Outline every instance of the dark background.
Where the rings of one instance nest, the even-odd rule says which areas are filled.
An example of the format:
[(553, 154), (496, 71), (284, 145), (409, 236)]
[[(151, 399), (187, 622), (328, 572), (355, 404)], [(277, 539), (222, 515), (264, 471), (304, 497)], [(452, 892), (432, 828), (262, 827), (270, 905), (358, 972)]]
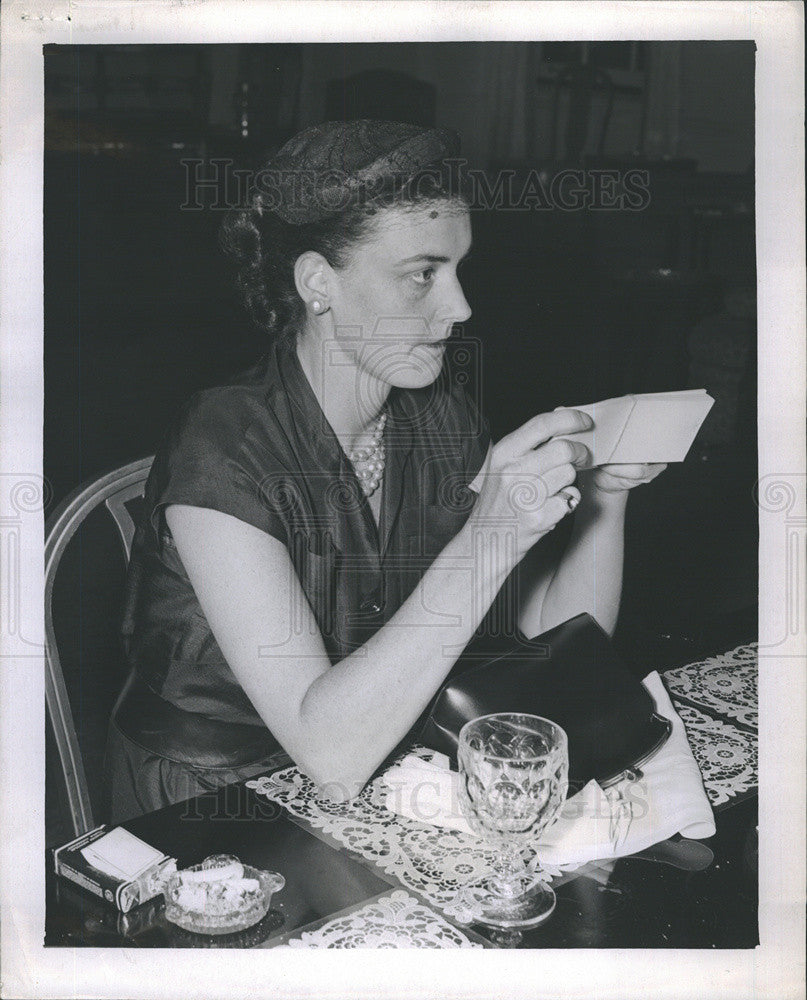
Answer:
[[(387, 117), (458, 128), (469, 164), (492, 173), (506, 166), (522, 178), (534, 167), (548, 179), (562, 167), (648, 170), (650, 201), (643, 211), (495, 211), (473, 214), (475, 251), (462, 278), (474, 315), (463, 331), (480, 357), (471, 383), (498, 438), (534, 413), (627, 393), (706, 387), (717, 401), (689, 456), (632, 497), (629, 507), (625, 592), (618, 639), (643, 671), (716, 651), (740, 626), (753, 638), (757, 601), (756, 454), (756, 333), (754, 211), (754, 48), (752, 42), (480, 43), (317, 45), (48, 46), (45, 51), (45, 473), (54, 490), (50, 512), (78, 484), (114, 466), (154, 452), (173, 412), (189, 394), (252, 362), (265, 348), (234, 296), (231, 268), (216, 244), (222, 216), (213, 190), (201, 196), (202, 210), (188, 209), (186, 159), (202, 160), (198, 175), (208, 176), (215, 158), (251, 169), (299, 129), (326, 118)], [(54, 604), (64, 662), (88, 716), (93, 697), (86, 664), (101, 662), (114, 639), (122, 582), (108, 575), (108, 547), (77, 543), (68, 554)]]

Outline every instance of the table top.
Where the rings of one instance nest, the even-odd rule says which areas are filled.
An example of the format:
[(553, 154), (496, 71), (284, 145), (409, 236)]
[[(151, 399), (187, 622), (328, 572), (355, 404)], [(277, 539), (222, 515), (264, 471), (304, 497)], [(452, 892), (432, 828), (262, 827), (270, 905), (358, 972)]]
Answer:
[(287, 769), (279, 774), (277, 787), (286, 792), (272, 799), (257, 782), (229, 786), (122, 824), (129, 830), (176, 859), (181, 869), (215, 853), (229, 853), (256, 867), (282, 872), (287, 887), (275, 896), (269, 914), (257, 925), (237, 935), (205, 936), (188, 933), (164, 919), (162, 896), (125, 914), (53, 874), (48, 864), (45, 946), (140, 947), (339, 947), (364, 946), (585, 948), (592, 947), (748, 948), (757, 945), (756, 648), (746, 647), (665, 673), (665, 681), (684, 724), (715, 812), (716, 834), (703, 846), (675, 838), (641, 854), (554, 873), (557, 908), (548, 923), (521, 936), (508, 938), (463, 922), (446, 902), (449, 887), (463, 879), (462, 854), (418, 853), (418, 846), (450, 840), (443, 832), (407, 819), (368, 833), (366, 816), (349, 804), (321, 812), (294, 787)]

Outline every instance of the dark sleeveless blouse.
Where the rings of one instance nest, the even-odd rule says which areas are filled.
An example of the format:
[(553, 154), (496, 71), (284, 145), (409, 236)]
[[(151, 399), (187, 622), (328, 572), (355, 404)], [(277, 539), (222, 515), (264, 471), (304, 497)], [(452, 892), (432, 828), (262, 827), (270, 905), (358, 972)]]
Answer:
[[(226, 385), (196, 393), (179, 415), (157, 455), (146, 487), (144, 516), (135, 536), (128, 575), (122, 634), (127, 661), (154, 692), (183, 709), (226, 722), (263, 724), (226, 662), (207, 623), (165, 523), (164, 510), (168, 504), (185, 504), (224, 511), (276, 537), (286, 546), (333, 664), (364, 643), (406, 600), (434, 558), (465, 523), (475, 498), (467, 487), (481, 467), (489, 445), (489, 431), (473, 403), (446, 372), (433, 386), (418, 390), (391, 390), (384, 436), (387, 459), (378, 527), (348, 460), (321, 409), (293, 348), (276, 345), (260, 363)], [(264, 649), (267, 671), (271, 666), (273, 649)]]

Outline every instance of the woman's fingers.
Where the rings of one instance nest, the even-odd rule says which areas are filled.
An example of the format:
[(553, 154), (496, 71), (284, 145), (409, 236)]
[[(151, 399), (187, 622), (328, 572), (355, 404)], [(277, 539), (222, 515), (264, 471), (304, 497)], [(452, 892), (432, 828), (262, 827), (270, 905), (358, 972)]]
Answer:
[(587, 474), (590, 478), (590, 482), (600, 491), (606, 493), (620, 493), (651, 481), (667, 468), (665, 463), (646, 463), (644, 464), (610, 464), (597, 467)]
[(564, 512), (554, 501), (559, 495), (565, 505), (564, 493), (579, 498), (579, 491), (573, 487), (576, 476), (576, 469), (569, 463), (552, 467), (543, 471), (539, 468), (537, 459), (530, 460), (526, 459), (501, 473), (501, 480), (507, 494), (509, 510), (513, 513), (545, 519), (550, 508), (555, 509), (555, 516), (551, 518), (553, 525)]
[(524, 452), (514, 450), (506, 439), (495, 446), (492, 465), (502, 470), (513, 464), (520, 468), (534, 469), (539, 474), (555, 466), (570, 464), (579, 468), (588, 467), (592, 455), (586, 445), (579, 441), (565, 438), (551, 440)]
[(575, 487), (562, 489), (558, 494), (558, 498), (565, 501), (566, 509), (562, 514), (573, 512), (581, 500), (581, 492)]
[(548, 499), (543, 513), (546, 521), (547, 529), (550, 530), (565, 517), (574, 511), (580, 502), (581, 494), (576, 487), (570, 486), (563, 489)]
[(518, 543), (522, 555), (543, 535), (552, 530), (558, 522), (574, 510), (580, 500), (580, 492), (574, 485), (579, 466), (588, 465), (591, 457), (588, 448), (580, 441), (563, 438), (554, 439), (555, 435), (572, 434), (589, 428), (593, 424), (588, 415), (580, 411), (564, 410), (549, 414), (541, 414), (495, 445), (491, 459), (473, 484), (479, 491), (479, 499), (474, 508), (474, 518), (488, 530), (500, 520), (510, 526), (515, 518), (519, 524)]
[(569, 462), (545, 468), (538, 467), (527, 471), (536, 477), (536, 481), (541, 484), (542, 493), (547, 498), (551, 497), (565, 487), (570, 486), (575, 482), (577, 469)]
[(506, 454), (512, 457), (524, 454), (555, 437), (566, 434), (572, 434), (591, 429), (593, 425), (592, 418), (582, 411), (571, 409), (562, 409), (549, 413), (539, 414), (529, 420), (502, 440), (497, 447), (504, 445)]
[(604, 472), (622, 480), (638, 484), (650, 481), (667, 468), (665, 463), (645, 463), (643, 464), (615, 464), (605, 465), (601, 467)]
[(499, 471), (486, 473), (477, 477), (479, 484), (477, 491), (489, 480), (498, 484), (513, 498), (517, 498), (517, 504), (522, 509), (537, 510), (549, 499), (565, 487), (571, 486), (575, 482), (577, 470), (570, 462), (545, 468), (536, 455), (532, 455)]
[(631, 464), (614, 464), (612, 463), (601, 466), (602, 469), (612, 475), (629, 480), (639, 480), (646, 477), (651, 467), (646, 464), (641, 464), (637, 463)]
[(561, 520), (575, 509), (580, 500), (580, 492), (574, 484), (577, 469), (569, 462), (544, 468), (536, 451), (518, 461), (509, 463), (503, 468), (493, 469), (482, 478), (479, 497), (474, 507), (473, 517), (485, 532), (495, 531), (503, 525), (510, 531), (514, 522), (518, 525), (517, 544), (520, 551), (519, 558), (541, 537), (554, 529)]
[(582, 442), (564, 439), (549, 441), (533, 451), (539, 462), (541, 470), (548, 469), (556, 466), (568, 464), (581, 468), (588, 464), (590, 457), (589, 449)]

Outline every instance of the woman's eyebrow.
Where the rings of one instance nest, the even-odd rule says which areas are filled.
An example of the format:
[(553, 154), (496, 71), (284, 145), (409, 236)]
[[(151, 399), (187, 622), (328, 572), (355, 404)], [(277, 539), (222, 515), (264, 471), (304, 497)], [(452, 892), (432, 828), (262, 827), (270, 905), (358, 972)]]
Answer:
[[(421, 253), (398, 261), (399, 266), (420, 261), (425, 261), (431, 263), (446, 263), (450, 262), (451, 258), (447, 256), (443, 255), (427, 253)], [(471, 252), (470, 246), (469, 249), (460, 259), (461, 261), (467, 258)]]
[(451, 259), (447, 256), (427, 253), (421, 253), (407, 258), (401, 259), (398, 263), (402, 265), (422, 261), (426, 261), (430, 263), (446, 263)]

